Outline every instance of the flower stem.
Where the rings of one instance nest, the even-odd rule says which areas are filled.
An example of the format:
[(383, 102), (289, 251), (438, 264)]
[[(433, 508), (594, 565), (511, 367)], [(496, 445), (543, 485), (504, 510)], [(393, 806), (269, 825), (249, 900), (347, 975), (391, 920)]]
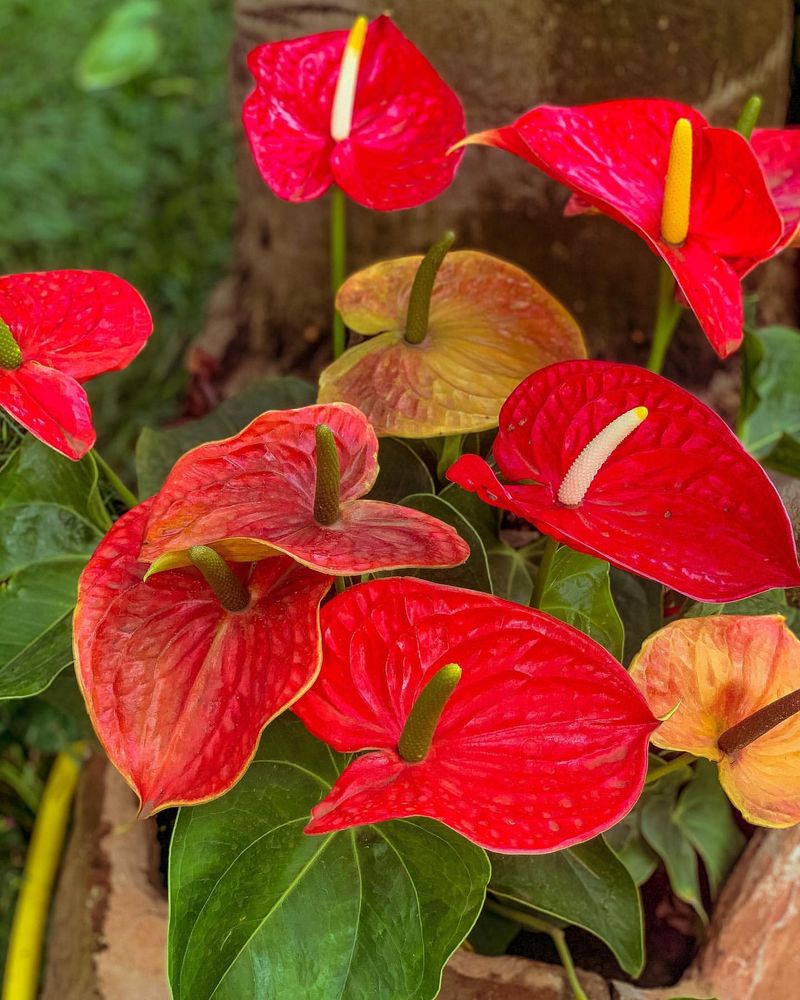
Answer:
[(41, 955), (52, 890), (60, 858), (80, 768), (80, 759), (84, 751), (84, 744), (78, 743), (58, 755), (48, 777), (36, 819), (26, 859), (23, 877), (10, 935), (3, 984), (2, 1000), (33, 1000), (37, 997)]
[(645, 780), (645, 785), (652, 784), (664, 776), (692, 763), (696, 758), (693, 754), (686, 752), (660, 766), (655, 768), (648, 773)]
[(651, 371), (657, 373), (661, 372), (667, 351), (682, 311), (681, 305), (674, 299), (675, 285), (675, 280), (671, 272), (665, 263), (661, 262), (659, 266), (659, 289), (657, 310), (650, 353), (646, 367)]
[(542, 554), (534, 584), (531, 600), (531, 607), (540, 608), (541, 601), (547, 586), (548, 579), (553, 560), (558, 549), (558, 544), (552, 537), (547, 536), (544, 549)]
[[(346, 201), (344, 193), (339, 187), (334, 186), (331, 190), (330, 211), (330, 263), (331, 289), (334, 299), (346, 276), (347, 240), (346, 217)], [(334, 360), (345, 351), (345, 324), (334, 303), (333, 316), (333, 330), (332, 347)]]
[(130, 508), (134, 507), (138, 504), (138, 500), (134, 493), (126, 486), (102, 456), (96, 448), (91, 451), (97, 464), (122, 501)]
[(552, 940), (564, 969), (568, 981), (576, 1000), (589, 1000), (579, 980), (563, 930), (520, 910), (500, 903), (488, 897), (486, 903), (486, 908), (500, 916), (515, 921), (525, 928), (535, 933), (543, 933), (548, 935)]

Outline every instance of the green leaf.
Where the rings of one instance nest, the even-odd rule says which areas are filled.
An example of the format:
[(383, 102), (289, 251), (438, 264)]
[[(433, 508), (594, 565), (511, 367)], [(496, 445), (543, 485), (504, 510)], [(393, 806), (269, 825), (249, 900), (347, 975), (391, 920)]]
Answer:
[(611, 594), (609, 571), (609, 564), (591, 556), (576, 552), (561, 544), (552, 560), (539, 604), (539, 609), (579, 629), (601, 644), (618, 659), (622, 659), (624, 646), (624, 628)]
[(348, 760), (309, 736), (297, 719), (286, 715), (271, 725), (244, 779), (222, 798), (203, 806), (181, 810), (173, 836), (170, 861), (169, 975), (175, 1000), (241, 1000), (259, 997), (327, 1000), (428, 1000), (439, 993), (442, 967), (470, 930), (482, 905), (490, 871), (486, 853), (439, 823), (422, 819), (399, 820), (322, 836), (303, 834), (310, 810), (326, 793)]
[(729, 802), (718, 780), (716, 765), (710, 761), (700, 759), (695, 765), (692, 779), (681, 793), (673, 813), (673, 820), (701, 857), (705, 865), (713, 896), (717, 893), (745, 846), (745, 838), (735, 823)]
[(527, 906), (547, 915), (581, 927), (594, 934), (609, 946), (624, 970), (634, 976), (640, 972), (644, 961), (643, 918), (639, 892), (628, 872), (600, 836), (589, 842), (550, 854), (536, 855), (504, 855), (489, 853), (492, 865), (491, 892)]
[(627, 665), (638, 652), (646, 638), (661, 627), (663, 623), (663, 613), (662, 609), (663, 591), (661, 584), (641, 578), (612, 566), (610, 573), (612, 595), (622, 620), (625, 632), (624, 657), (622, 661)]
[(606, 841), (619, 859), (625, 866), (637, 886), (641, 886), (652, 876), (659, 864), (659, 857), (646, 842), (641, 832), (640, 811), (635, 809), (604, 834)]
[(789, 476), (800, 478), (800, 439), (782, 433), (777, 442), (762, 460), (763, 464), (776, 471)]
[(697, 856), (692, 845), (676, 822), (673, 814), (674, 804), (668, 795), (653, 795), (644, 803), (641, 813), (641, 828), (644, 836), (650, 846), (664, 862), (671, 887), (678, 897), (692, 906), (705, 924), (709, 921), (702, 903)]
[(471, 550), (469, 558), (462, 565), (446, 569), (414, 569), (393, 571), (385, 575), (397, 576), (410, 575), (442, 584), (480, 591), (491, 594), (493, 592), (486, 552), (480, 536), (468, 521), (451, 504), (441, 497), (429, 494), (416, 494), (402, 499), (402, 505), (428, 514), (452, 526), (469, 545)]
[(136, 446), (136, 464), (140, 497), (149, 497), (158, 491), (175, 462), (187, 451), (200, 444), (225, 438), (236, 434), (262, 413), (268, 410), (293, 408), (308, 405), (315, 401), (315, 390), (309, 383), (297, 378), (277, 378), (257, 381), (235, 396), (227, 400), (205, 417), (165, 430), (143, 429)]
[(800, 635), (800, 611), (788, 604), (785, 591), (777, 588), (757, 595), (737, 601), (724, 604), (694, 603), (686, 610), (685, 617), (701, 617), (721, 615), (749, 615), (754, 616), (779, 614), (785, 617), (787, 626)]
[(72, 662), (71, 625), (79, 575), (102, 534), (98, 524), (97, 471), (91, 455), (75, 463), (28, 436), (0, 472), (0, 698), (32, 696), (47, 687), (56, 675)]
[(407, 496), (420, 493), (433, 493), (435, 489), (433, 479), (427, 467), (418, 454), (403, 441), (385, 436), (379, 440), (379, 474), (373, 487), (368, 495), (369, 499), (397, 503)]
[(76, 65), (75, 74), (76, 83), (82, 89), (89, 91), (105, 89), (125, 83), (141, 75), (155, 64), (161, 51), (161, 37), (153, 22), (160, 12), (160, 4), (155, 0), (129, 0), (109, 14), (82, 53)]
[(521, 929), (521, 925), (515, 921), (484, 908), (469, 934), (468, 939), (469, 943), (478, 954), (490, 956), (499, 956), (506, 953), (510, 945)]
[(767, 456), (784, 435), (793, 438), (800, 435), (800, 332), (786, 327), (773, 326), (748, 333), (744, 375), (746, 411), (740, 427), (740, 436), (744, 444), (752, 454), (759, 458)]
[(440, 497), (448, 502), (466, 519), (479, 535), (486, 551), (494, 595), (525, 605), (530, 603), (533, 587), (530, 565), (524, 557), (500, 538), (499, 531), (500, 519), (497, 510), (482, 502), (477, 495), (466, 491), (454, 484), (441, 491)]

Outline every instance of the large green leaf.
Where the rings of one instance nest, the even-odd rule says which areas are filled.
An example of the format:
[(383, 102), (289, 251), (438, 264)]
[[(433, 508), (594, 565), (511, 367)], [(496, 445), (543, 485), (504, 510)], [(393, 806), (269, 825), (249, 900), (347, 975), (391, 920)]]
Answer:
[(593, 840), (575, 847), (544, 855), (508, 855), (490, 854), (492, 873), (490, 889), (493, 893), (533, 908), (542, 913), (581, 927), (596, 935), (610, 947), (623, 969), (634, 976), (640, 972), (644, 961), (643, 918), (639, 892), (629, 873), (600, 836)]
[(0, 471), (0, 594), (0, 698), (30, 696), (44, 689), (62, 669), (71, 664), (71, 620), (80, 572), (101, 537), (104, 515), (97, 493), (97, 470), (91, 455), (75, 463), (28, 436)]
[(776, 471), (789, 476), (800, 478), (800, 436), (793, 437), (782, 433), (775, 444), (762, 460), (763, 464)]
[(222, 798), (204, 806), (181, 809), (173, 836), (170, 864), (169, 974), (175, 1000), (255, 1000), (259, 998), (302, 998), (306, 1000), (429, 1000), (438, 994), (444, 964), (472, 927), (482, 904), (490, 871), (486, 853), (438, 823), (421, 819), (395, 821), (318, 837), (302, 833), (311, 809), (326, 793), (348, 760), (309, 736), (296, 718), (284, 716), (268, 728), (261, 747), (243, 780)]
[(409, 495), (421, 493), (433, 493), (435, 488), (432, 476), (419, 454), (402, 441), (394, 438), (386, 437), (380, 439), (378, 459), (379, 463), (379, 473), (373, 488), (368, 495), (370, 499), (396, 503)]
[(774, 326), (747, 333), (744, 372), (745, 393), (745, 414), (740, 425), (740, 435), (745, 446), (756, 456), (765, 460), (784, 436), (791, 440), (800, 437), (800, 332), (790, 328)]
[(462, 565), (446, 569), (416, 569), (393, 571), (388, 576), (409, 575), (443, 584), (480, 591), (491, 594), (493, 590), (485, 548), (479, 534), (466, 518), (447, 501), (441, 497), (429, 494), (416, 494), (402, 499), (402, 505), (424, 512), (452, 526), (470, 546), (470, 556)]
[(698, 760), (694, 767), (693, 779), (682, 791), (672, 814), (675, 823), (694, 847), (704, 862), (712, 893), (716, 894), (745, 846), (745, 838), (734, 821), (730, 804), (718, 780), (716, 764), (706, 760)]
[(655, 871), (659, 863), (659, 857), (646, 842), (641, 831), (641, 810), (635, 809), (604, 834), (608, 844), (626, 868), (637, 886), (643, 885)]
[(560, 545), (547, 571), (547, 577), (539, 605), (540, 609), (579, 629), (601, 644), (618, 659), (622, 659), (624, 647), (624, 628), (611, 594), (609, 571), (609, 563)]
[(672, 889), (679, 898), (691, 905), (706, 924), (708, 919), (702, 901), (699, 878), (698, 859), (692, 844), (683, 833), (674, 816), (675, 802), (669, 794), (655, 794), (648, 798), (641, 808), (641, 826), (642, 832), (650, 847), (657, 853), (664, 863)]
[(157, 60), (161, 50), (161, 37), (154, 22), (161, 9), (158, 0), (128, 0), (110, 13), (81, 55), (75, 68), (75, 78), (79, 87), (90, 91), (104, 89), (126, 83), (148, 70)]
[(259, 380), (253, 383), (240, 393), (226, 401), (205, 417), (164, 430), (144, 429), (139, 437), (136, 448), (136, 464), (140, 497), (152, 496), (159, 490), (171, 468), (181, 455), (200, 444), (228, 437), (237, 433), (263, 412), (268, 410), (294, 408), (312, 404), (315, 400), (315, 390), (311, 384), (300, 379), (291, 377)]

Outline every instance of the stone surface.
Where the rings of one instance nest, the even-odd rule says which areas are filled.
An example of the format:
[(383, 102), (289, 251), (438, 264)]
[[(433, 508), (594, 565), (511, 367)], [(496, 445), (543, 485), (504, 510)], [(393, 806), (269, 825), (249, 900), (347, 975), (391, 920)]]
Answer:
[[(558, 967), (514, 956), (494, 958), (479, 955), (460, 949), (453, 956), (445, 971), (439, 1000), (573, 1000), (573, 992), (562, 970)], [(579, 972), (579, 978), (589, 1000), (610, 1000), (609, 988), (601, 977), (590, 973)]]
[[(792, 27), (792, 0), (691, 0), (451, 0), (447, 3), (407, 0), (392, 7), (397, 23), (431, 59), (465, 104), (470, 131), (507, 123), (536, 103), (573, 104), (626, 96), (665, 96), (698, 104), (717, 124), (732, 124), (746, 97), (757, 91), (765, 98), (763, 123), (782, 123), (787, 103)], [(645, 358), (655, 299), (657, 261), (631, 232), (603, 217), (563, 219), (561, 211), (568, 193), (527, 164), (496, 150), (468, 148), (454, 185), (437, 201), (405, 213), (375, 213), (349, 205), (351, 270), (381, 258), (423, 250), (447, 228), (455, 228), (461, 245), (499, 254), (529, 269), (575, 313), (595, 354), (642, 362)], [(238, 126), (240, 208), (235, 240), (236, 328), (240, 351), (265, 356), (274, 371), (315, 368), (326, 358), (330, 306), (327, 269), (327, 198), (297, 206), (275, 199), (258, 176)], [(241, 101), (253, 85), (243, 58), (258, 43), (348, 26), (357, 11), (373, 16), (385, 8), (384, 0), (363, 0), (358, 6), (314, 0), (300, 4), (275, 0), (235, 0), (236, 34), (232, 55), (232, 112), (238, 125)], [(702, 385), (716, 361), (691, 318), (686, 318), (677, 341), (690, 349), (671, 354), (672, 371)], [(792, 266), (786, 257), (759, 272), (770, 288), (762, 310), (769, 321), (791, 318)]]

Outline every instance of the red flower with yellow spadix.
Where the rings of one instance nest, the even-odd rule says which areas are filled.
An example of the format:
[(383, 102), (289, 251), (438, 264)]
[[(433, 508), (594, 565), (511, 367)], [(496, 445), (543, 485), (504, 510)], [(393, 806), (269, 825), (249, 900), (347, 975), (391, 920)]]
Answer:
[(648, 638), (631, 666), (631, 677), (639, 686), (655, 714), (666, 719), (651, 739), (658, 747), (685, 751), (718, 762), (721, 783), (729, 797), (750, 823), (774, 827), (788, 827), (800, 821), (800, 642), (779, 615), (753, 617), (733, 615), (684, 619), (672, 623)]
[(780, 498), (760, 465), (747, 453), (720, 417), (689, 393), (659, 375), (633, 366), (597, 361), (574, 361), (553, 365), (534, 374), (519, 386), (503, 406), (493, 452), (503, 483), (479, 456), (465, 454), (450, 469), (447, 477), (494, 506), (509, 510), (569, 547), (596, 556), (633, 573), (651, 578), (699, 601), (733, 601), (776, 587), (799, 586), (800, 576), (790, 521)]
[(323, 663), (317, 683), (293, 708), (312, 733), (341, 752), (368, 751), (352, 760), (326, 798), (314, 808), (306, 832), (314, 835), (413, 815), (436, 819), (489, 850), (510, 853), (536, 853), (556, 850), (589, 839), (616, 823), (636, 802), (645, 777), (648, 737), (658, 724), (626, 672), (602, 647), (579, 631), (539, 611), (482, 594), (405, 578), (377, 580), (345, 591), (322, 609)]
[(455, 237), (449, 232), (424, 255), (379, 262), (349, 277), (337, 293), (336, 306), (348, 327), (369, 339), (347, 351), (320, 374), (319, 402), (347, 401), (364, 411), (378, 434), (416, 438), (481, 431), (496, 426), (501, 404), (525, 376), (551, 362), (586, 355), (580, 328), (566, 310), (525, 271), (495, 257), (474, 251), (447, 252)]
[(88, 398), (81, 384), (98, 375), (126, 367), (140, 352), (152, 331), (152, 320), (142, 297), (124, 280), (112, 274), (96, 271), (67, 270), (0, 276), (0, 406), (37, 438), (74, 461), (90, 450), (96, 440)]
[(740, 275), (770, 255), (783, 234), (783, 221), (774, 203), (756, 154), (744, 137), (729, 129), (712, 128), (693, 108), (671, 101), (639, 98), (574, 107), (541, 106), (532, 109), (509, 126), (473, 135), (464, 142), (496, 146), (522, 157), (579, 195), (578, 206), (593, 207), (638, 233), (671, 270), (680, 289), (716, 352), (723, 358), (739, 347), (743, 334), (743, 313)]
[(75, 668), (91, 720), (108, 756), (138, 794), (144, 816), (167, 806), (201, 802), (222, 794), (239, 779), (256, 749), (261, 732), (269, 721), (290, 705), (312, 684), (320, 665), (319, 605), (332, 581), (284, 556), (230, 568), (212, 549), (197, 547), (189, 552), (189, 566), (143, 581), (147, 565), (137, 558), (153, 501), (147, 501), (122, 517), (99, 545), (81, 576), (74, 625)]
[(143, 560), (153, 563), (150, 573), (188, 564), (188, 550), (195, 545), (210, 546), (226, 559), (245, 562), (283, 553), (308, 567), (327, 574), (352, 575), (404, 567), (454, 566), (466, 561), (470, 548), (449, 525), (421, 512), (390, 503), (361, 499), (372, 487), (378, 474), (377, 439), (364, 414), (350, 405), (332, 404), (263, 413), (240, 433), (228, 439), (199, 446), (179, 459), (152, 505), (141, 554)]
[(369, 23), (359, 16), (351, 31), (335, 31), (259, 46), (248, 55), (248, 65), (257, 85), (243, 106), (243, 122), (258, 169), (274, 194), (298, 203), (320, 197), (334, 182), (353, 200), (373, 210), (408, 209), (435, 198), (451, 183), (461, 155), (447, 155), (447, 150), (465, 134), (463, 109), (457, 97), (419, 51), (385, 15)]

